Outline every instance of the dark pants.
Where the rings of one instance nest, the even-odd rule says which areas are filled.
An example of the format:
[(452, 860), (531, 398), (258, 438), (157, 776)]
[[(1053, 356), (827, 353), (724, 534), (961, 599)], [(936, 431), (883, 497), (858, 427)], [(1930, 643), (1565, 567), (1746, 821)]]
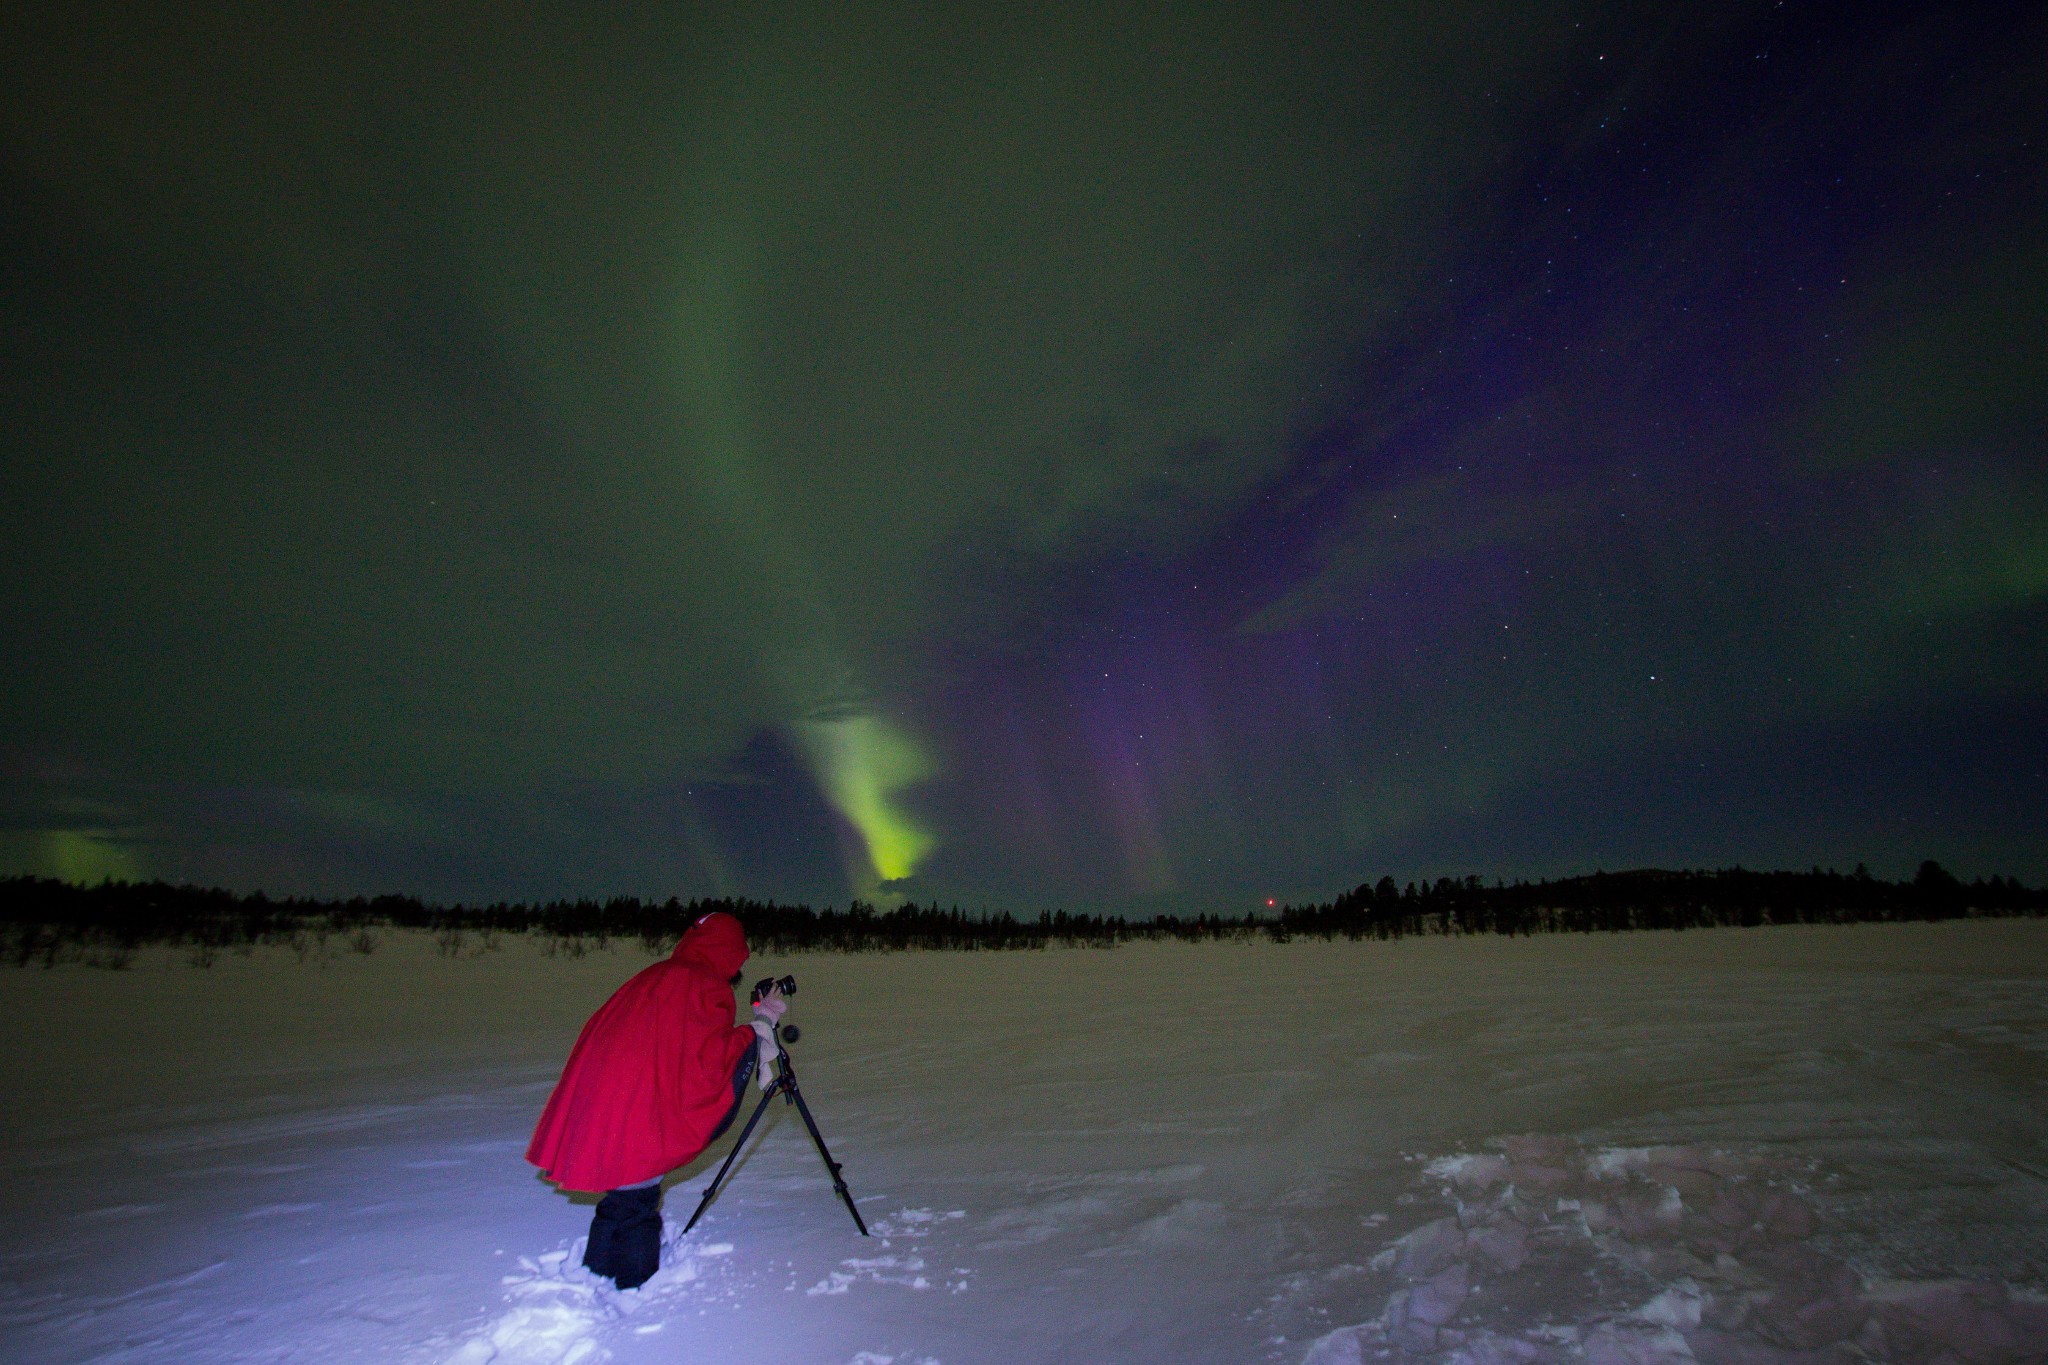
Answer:
[[(660, 1212), (661, 1185), (658, 1180), (650, 1184), (611, 1190), (599, 1201), (591, 1223), (583, 1264), (597, 1275), (613, 1279), (620, 1289), (633, 1289), (645, 1283), (659, 1269), (662, 1223)], [(711, 1136), (713, 1141), (732, 1125), (756, 1068), (756, 1050), (750, 1047), (743, 1055), (734, 1072), (732, 1105)]]

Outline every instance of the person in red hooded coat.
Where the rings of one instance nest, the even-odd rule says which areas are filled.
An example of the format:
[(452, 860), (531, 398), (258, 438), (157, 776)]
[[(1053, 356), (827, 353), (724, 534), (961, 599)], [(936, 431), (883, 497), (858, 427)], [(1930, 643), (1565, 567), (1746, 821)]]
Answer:
[(670, 957), (645, 969), (626, 982), (586, 1023), (537, 1124), (526, 1158), (565, 1191), (606, 1192), (593, 1218), (583, 1264), (626, 1289), (643, 1284), (658, 1269), (661, 1225), (659, 1209), (662, 1176), (693, 1159), (730, 1126), (750, 1078), (772, 1082), (773, 1025), (786, 1007), (778, 992), (755, 1004), (752, 1024), (735, 1023), (733, 987), (749, 954), (741, 924), (730, 914), (712, 912), (693, 922)]

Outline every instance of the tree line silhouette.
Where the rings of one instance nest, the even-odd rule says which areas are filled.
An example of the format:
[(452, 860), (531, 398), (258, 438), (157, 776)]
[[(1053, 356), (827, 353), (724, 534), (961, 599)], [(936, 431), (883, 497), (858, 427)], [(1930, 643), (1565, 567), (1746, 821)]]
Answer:
[(702, 914), (719, 909), (739, 916), (759, 951), (1007, 950), (1152, 941), (1287, 941), (1297, 938), (1390, 940), (1422, 935), (1573, 933), (1911, 921), (2048, 914), (2048, 892), (2000, 875), (1964, 883), (1930, 860), (1909, 881), (1891, 882), (1857, 871), (1641, 870), (1487, 885), (1477, 876), (1401, 886), (1384, 876), (1326, 902), (1276, 907), (1266, 913), (1137, 919), (1050, 911), (1028, 918), (912, 904), (885, 911), (856, 899), (844, 910), (732, 898), (650, 901), (629, 897), (530, 904), (434, 905), (399, 894), (339, 901), (265, 896), (157, 882), (78, 885), (33, 876), (0, 880), (0, 953), (19, 966), (76, 959), (119, 968), (143, 945), (184, 945), (203, 966), (222, 948), (284, 943), (304, 953), (336, 941), (363, 953), (375, 949), (375, 928), (430, 929), (450, 954), (471, 940), (488, 947), (504, 934), (540, 935), (549, 950), (577, 954), (615, 939), (637, 940), (650, 951), (662, 951)]

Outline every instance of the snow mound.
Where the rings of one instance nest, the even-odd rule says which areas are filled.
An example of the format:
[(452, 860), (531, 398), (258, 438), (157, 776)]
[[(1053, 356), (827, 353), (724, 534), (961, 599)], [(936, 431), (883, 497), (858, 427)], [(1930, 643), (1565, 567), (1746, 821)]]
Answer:
[(533, 1258), (520, 1257), (517, 1271), (503, 1278), (510, 1307), (478, 1330), (446, 1359), (446, 1365), (592, 1365), (609, 1357), (595, 1336), (608, 1314), (598, 1301), (596, 1280), (578, 1267), (582, 1248), (580, 1242)]
[(1395, 1283), (1379, 1316), (1317, 1338), (1302, 1365), (1867, 1365), (2039, 1365), (2048, 1360), (2048, 1299), (2006, 1285), (1975, 1281), (1867, 1282), (1848, 1265), (1810, 1245), (1820, 1218), (1802, 1192), (1803, 1168), (1777, 1157), (1674, 1146), (1587, 1150), (1568, 1138), (1521, 1135), (1499, 1141), (1500, 1152), (1442, 1156), (1424, 1164), (1424, 1177), (1454, 1211), (1410, 1229), (1380, 1250), (1370, 1267)]

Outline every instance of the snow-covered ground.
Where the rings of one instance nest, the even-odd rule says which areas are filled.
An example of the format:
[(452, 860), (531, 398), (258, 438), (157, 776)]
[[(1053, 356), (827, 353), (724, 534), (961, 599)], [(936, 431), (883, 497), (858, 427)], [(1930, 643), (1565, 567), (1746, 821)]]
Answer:
[(1862, 1360), (1981, 1365), (2048, 1359), (2048, 921), (1531, 939), (1130, 947), (1116, 951), (755, 958), (748, 975), (795, 971), (803, 1089), (876, 1236), (859, 1239), (792, 1111), (777, 1104), (718, 1203), (689, 1239), (678, 1235), (725, 1144), (671, 1182), (666, 1267), (640, 1292), (601, 1287), (576, 1266), (590, 1209), (541, 1183), (520, 1157), (534, 1117), (583, 1018), (647, 957), (632, 945), (569, 960), (519, 940), (446, 958), (429, 935), (384, 933), (375, 953), (262, 951), (197, 968), (166, 952), (122, 970), (0, 970), (0, 1358), (11, 1360), (556, 1362), (772, 1359), (800, 1362), (1212, 1361), (1816, 1365)]

